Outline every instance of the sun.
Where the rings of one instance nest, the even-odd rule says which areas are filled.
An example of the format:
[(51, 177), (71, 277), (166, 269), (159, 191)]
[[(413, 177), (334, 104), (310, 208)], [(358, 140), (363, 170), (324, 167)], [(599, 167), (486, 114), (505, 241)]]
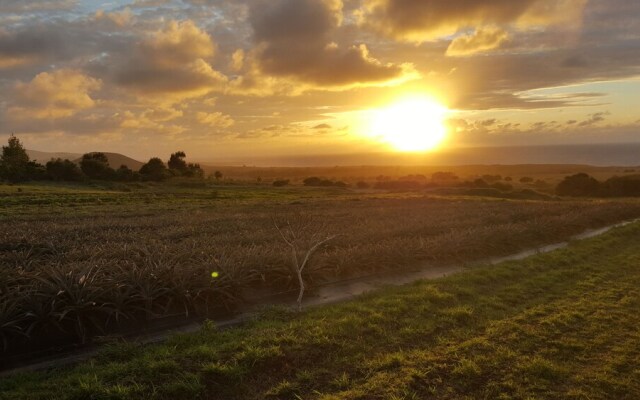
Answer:
[(415, 152), (432, 150), (438, 147), (445, 138), (447, 131), (444, 122), (445, 117), (448, 110), (445, 106), (430, 98), (424, 97), (414, 97), (401, 100), (383, 109), (374, 111), (370, 123), (370, 133), (374, 136), (387, 143), (398, 151)]

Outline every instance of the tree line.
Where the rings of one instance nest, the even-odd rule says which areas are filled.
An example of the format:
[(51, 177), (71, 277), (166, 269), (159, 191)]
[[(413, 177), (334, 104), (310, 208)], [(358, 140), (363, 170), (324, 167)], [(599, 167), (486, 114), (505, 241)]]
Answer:
[(556, 188), (556, 193), (561, 196), (582, 197), (640, 197), (640, 175), (636, 174), (623, 176), (614, 176), (602, 182), (585, 173), (579, 173), (566, 177), (560, 182)]
[(84, 154), (78, 163), (65, 159), (53, 159), (42, 165), (30, 159), (23, 145), (16, 136), (11, 135), (8, 140), (8, 144), (2, 147), (2, 153), (0, 157), (0, 179), (14, 183), (34, 180), (79, 181), (88, 179), (126, 182), (145, 181), (162, 181), (173, 177), (204, 178), (204, 172), (198, 163), (186, 163), (186, 154), (182, 151), (173, 153), (166, 164), (159, 158), (153, 157), (136, 172), (124, 164), (115, 169), (110, 166), (108, 158), (104, 153), (96, 152)]

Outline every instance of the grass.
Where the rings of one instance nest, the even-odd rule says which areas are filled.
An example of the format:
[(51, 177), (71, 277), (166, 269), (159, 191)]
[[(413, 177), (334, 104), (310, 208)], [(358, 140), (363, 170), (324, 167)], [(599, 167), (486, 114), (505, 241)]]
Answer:
[(128, 344), (110, 347), (90, 361), (69, 369), (13, 376), (0, 382), (0, 399), (319, 399), (323, 400), (344, 399), (635, 399), (640, 398), (640, 253), (637, 244), (640, 239), (640, 224), (632, 224), (600, 237), (572, 244), (569, 248), (519, 261), (473, 269), (459, 275), (399, 288), (390, 288), (348, 303), (311, 310), (299, 315), (280, 309), (272, 309), (244, 326), (219, 332), (209, 323), (198, 333), (175, 336), (164, 344), (145, 347)]
[(348, 191), (335, 188), (308, 188), (304, 187), (286, 188), (273, 188), (269, 186), (219, 186), (202, 182), (202, 186), (192, 187), (169, 183), (129, 183), (97, 182), (90, 184), (56, 183), (43, 183), (39, 182), (13, 185), (0, 185), (0, 221), (18, 216), (26, 218), (41, 218), (48, 215), (84, 215), (107, 214), (114, 212), (131, 214), (165, 212), (184, 210), (210, 209), (223, 205), (235, 205), (265, 203), (277, 203), (297, 201), (301, 199), (345, 198), (351, 197)]

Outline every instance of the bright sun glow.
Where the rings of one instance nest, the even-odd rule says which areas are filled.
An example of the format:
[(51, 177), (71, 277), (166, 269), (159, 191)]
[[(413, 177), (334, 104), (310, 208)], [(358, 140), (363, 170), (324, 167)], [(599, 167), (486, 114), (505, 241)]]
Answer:
[(445, 138), (446, 132), (444, 121), (445, 116), (448, 111), (446, 107), (429, 98), (411, 98), (400, 101), (374, 113), (370, 125), (371, 134), (380, 138), (398, 151), (423, 151), (435, 149)]

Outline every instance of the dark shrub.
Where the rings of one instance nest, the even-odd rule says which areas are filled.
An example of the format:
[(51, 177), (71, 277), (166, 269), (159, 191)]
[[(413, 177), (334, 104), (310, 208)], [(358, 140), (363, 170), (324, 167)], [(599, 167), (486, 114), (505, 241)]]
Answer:
[(73, 162), (67, 159), (63, 160), (59, 158), (55, 160), (52, 160), (46, 163), (46, 172), (50, 178), (56, 181), (78, 181), (83, 179), (83, 174), (79, 167)]
[(131, 182), (140, 180), (140, 174), (132, 170), (125, 165), (121, 165), (115, 172), (115, 179), (119, 181), (127, 182)]
[(144, 164), (139, 171), (142, 176), (145, 180), (155, 181), (159, 181), (164, 180), (167, 176), (168, 172), (166, 167), (162, 160), (158, 158), (151, 158), (148, 163)]
[(609, 179), (602, 184), (602, 191), (604, 195), (615, 197), (635, 197), (640, 196), (640, 175), (629, 175), (620, 177), (616, 176)]
[(584, 173), (579, 173), (574, 175), (566, 177), (562, 182), (560, 182), (556, 188), (556, 193), (561, 196), (583, 197), (598, 196), (601, 191), (600, 183), (594, 178)]
[(500, 175), (493, 175), (485, 174), (487, 175), (483, 175), (482, 178), (485, 182), (492, 183), (498, 182), (498, 181), (502, 180), (502, 176)]
[(80, 167), (83, 173), (88, 177), (92, 179), (101, 179), (105, 180), (112, 179), (116, 173), (109, 165), (108, 159), (104, 153), (96, 152), (84, 154), (80, 162)]
[(291, 180), (276, 180), (271, 184), (275, 187), (283, 187), (289, 185), (290, 181)]
[(323, 181), (321, 178), (317, 177), (311, 177), (304, 179), (303, 183), (305, 187), (306, 186), (321, 186), (321, 185)]

